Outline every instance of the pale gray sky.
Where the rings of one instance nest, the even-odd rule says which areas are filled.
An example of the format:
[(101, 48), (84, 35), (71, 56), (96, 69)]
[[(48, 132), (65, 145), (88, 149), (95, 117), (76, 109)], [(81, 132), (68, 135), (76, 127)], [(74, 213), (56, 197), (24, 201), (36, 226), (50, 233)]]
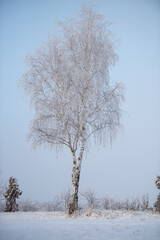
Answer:
[[(113, 79), (123, 82), (126, 86), (126, 100), (123, 105), (124, 115), (122, 120), (124, 131), (120, 133), (117, 139), (113, 144), (112, 148), (106, 144), (106, 148), (91, 146), (89, 153), (85, 154), (82, 165), (82, 170), (80, 184), (80, 192), (89, 188), (94, 190), (100, 196), (109, 196), (122, 199), (136, 197), (148, 193), (152, 202), (156, 201), (156, 197), (158, 192), (154, 184), (155, 176), (160, 174), (160, 43), (160, 2), (156, 0), (101, 0), (97, 1), (89, 1), (96, 6), (98, 12), (105, 15), (107, 20), (113, 22), (112, 30), (115, 32), (117, 38), (121, 39), (120, 47), (117, 50), (120, 58), (119, 62), (112, 71), (111, 76)], [(26, 141), (26, 137), (29, 127), (29, 123), (33, 116), (33, 111), (30, 112), (29, 101), (18, 87), (18, 82), (25, 69), (24, 57), (35, 48), (41, 46), (48, 37), (49, 33), (56, 32), (55, 22), (72, 16), (80, 7), (80, 1), (76, 0), (44, 0), (30, 0), (26, 1), (22, 0), (0, 0), (0, 87), (1, 91), (0, 100), (1, 117), (0, 120), (0, 157), (1, 179), (6, 183), (11, 175), (18, 178), (20, 187), (23, 191), (23, 198), (28, 198), (32, 200), (51, 200), (54, 196), (71, 187), (71, 179), (72, 157), (67, 149), (62, 152), (57, 159), (56, 153), (47, 149), (42, 148), (35, 151), (31, 151), (31, 147)]]

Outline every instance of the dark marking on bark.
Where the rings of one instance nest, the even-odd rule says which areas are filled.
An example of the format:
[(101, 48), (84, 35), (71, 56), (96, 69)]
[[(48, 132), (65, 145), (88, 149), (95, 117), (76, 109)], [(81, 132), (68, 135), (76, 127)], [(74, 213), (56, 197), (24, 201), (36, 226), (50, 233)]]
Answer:
[(70, 215), (74, 213), (75, 209), (75, 207), (74, 203), (70, 203), (69, 206), (69, 213)]

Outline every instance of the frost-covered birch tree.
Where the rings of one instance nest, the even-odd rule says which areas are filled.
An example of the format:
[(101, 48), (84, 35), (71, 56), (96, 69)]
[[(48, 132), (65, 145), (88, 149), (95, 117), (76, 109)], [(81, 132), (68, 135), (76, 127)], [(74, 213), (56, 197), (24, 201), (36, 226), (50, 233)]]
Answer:
[(91, 138), (94, 137), (95, 143), (100, 144), (104, 141), (111, 140), (115, 137), (120, 125), (121, 110), (120, 106), (124, 96), (124, 91), (123, 86), (119, 83), (112, 83), (110, 79), (109, 72), (110, 68), (115, 64), (118, 58), (114, 50), (115, 44), (111, 31), (109, 29), (109, 24), (105, 22), (104, 16), (97, 14), (92, 6), (82, 6), (77, 17), (60, 23), (62, 33), (60, 38), (54, 37), (50, 38), (46, 43), (32, 54), (28, 55), (26, 59), (28, 69), (24, 75), (22, 80), (25, 91), (31, 98), (31, 102), (35, 109), (35, 117), (31, 124), (29, 139), (34, 147), (44, 144), (50, 145), (58, 150), (64, 146), (68, 147), (71, 151), (73, 164), (72, 173), (72, 187), (69, 205), (69, 213), (72, 214), (78, 207), (78, 196), (79, 184), (83, 154)]

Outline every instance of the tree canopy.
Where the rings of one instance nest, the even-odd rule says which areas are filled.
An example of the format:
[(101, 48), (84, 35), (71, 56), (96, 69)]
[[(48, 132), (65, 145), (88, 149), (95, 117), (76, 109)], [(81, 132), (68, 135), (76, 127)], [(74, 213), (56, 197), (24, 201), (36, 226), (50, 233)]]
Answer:
[[(109, 69), (115, 64), (118, 58), (114, 50), (114, 46), (115, 42), (111, 32), (107, 27), (103, 16), (96, 14), (92, 7), (83, 6), (79, 14), (78, 19), (74, 19), (61, 23), (62, 31), (62, 36), (60, 39), (56, 38), (51, 38), (41, 47), (32, 54), (27, 56), (26, 59), (28, 70), (24, 76), (23, 80), (25, 91), (31, 97), (31, 101), (35, 108), (35, 117), (31, 125), (30, 138), (34, 147), (46, 143), (52, 146), (62, 145), (66, 145), (75, 152), (83, 139), (86, 144), (92, 134), (96, 140), (101, 140), (107, 137), (114, 137), (120, 125), (120, 120), (121, 112), (120, 105), (121, 101), (124, 97), (124, 88), (122, 84), (118, 83), (110, 83)], [(85, 134), (83, 135), (83, 128), (85, 128)]]

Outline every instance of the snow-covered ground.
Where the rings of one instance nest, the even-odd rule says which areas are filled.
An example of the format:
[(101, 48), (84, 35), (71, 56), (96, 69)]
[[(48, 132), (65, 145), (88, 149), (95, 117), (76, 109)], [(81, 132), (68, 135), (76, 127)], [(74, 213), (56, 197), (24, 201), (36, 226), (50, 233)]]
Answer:
[(0, 239), (3, 240), (79, 240), (83, 239), (88, 240), (160, 240), (160, 214), (149, 212), (142, 212), (120, 211), (95, 211), (87, 210), (79, 215), (70, 217), (65, 213), (59, 212), (30, 212), (4, 213), (0, 213)]

